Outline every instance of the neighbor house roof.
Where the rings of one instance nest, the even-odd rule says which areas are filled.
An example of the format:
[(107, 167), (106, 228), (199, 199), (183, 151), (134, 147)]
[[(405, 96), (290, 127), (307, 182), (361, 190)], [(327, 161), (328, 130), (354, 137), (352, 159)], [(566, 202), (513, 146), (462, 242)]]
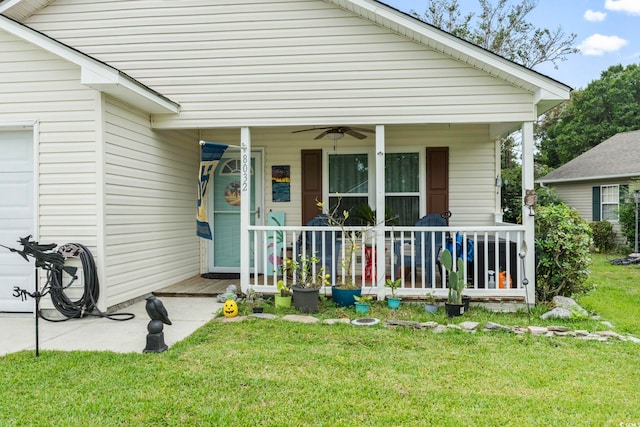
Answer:
[(640, 130), (636, 130), (617, 134), (599, 144), (593, 148), (570, 161), (552, 172), (537, 180), (541, 183), (550, 183), (580, 181), (640, 176)]

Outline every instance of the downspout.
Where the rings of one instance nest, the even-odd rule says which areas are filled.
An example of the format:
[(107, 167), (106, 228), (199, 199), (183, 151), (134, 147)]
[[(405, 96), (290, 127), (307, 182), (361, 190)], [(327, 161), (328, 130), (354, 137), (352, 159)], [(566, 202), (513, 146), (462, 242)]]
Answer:
[(528, 250), (524, 262), (528, 283), (526, 287), (527, 299), (530, 305), (535, 305), (535, 288), (536, 284), (535, 257), (535, 218), (534, 214), (535, 206), (532, 210), (524, 204), (525, 197), (527, 189), (534, 190), (534, 145), (533, 122), (524, 122), (522, 128), (522, 192), (521, 207), (522, 223), (525, 228), (524, 237)]
[(240, 153), (241, 151), (241, 194), (240, 215), (240, 286), (243, 293), (247, 292), (250, 280), (250, 235), (249, 231), (250, 219), (251, 181), (250, 177), (251, 169), (251, 144), (250, 129), (242, 126), (241, 131)]

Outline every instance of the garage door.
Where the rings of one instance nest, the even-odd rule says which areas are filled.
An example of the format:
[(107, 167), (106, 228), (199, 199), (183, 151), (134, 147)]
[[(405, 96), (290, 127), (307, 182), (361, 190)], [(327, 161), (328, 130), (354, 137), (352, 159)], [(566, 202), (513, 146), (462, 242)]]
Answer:
[[(21, 248), (17, 242), (18, 238), (34, 234), (34, 187), (33, 156), (33, 131), (4, 131), (0, 130), (0, 244), (14, 248)], [(0, 311), (9, 312), (33, 312), (34, 302), (30, 297), (26, 302), (13, 296), (13, 289), (15, 285), (33, 292), (35, 276), (33, 258), (28, 263), (19, 255), (0, 247)]]

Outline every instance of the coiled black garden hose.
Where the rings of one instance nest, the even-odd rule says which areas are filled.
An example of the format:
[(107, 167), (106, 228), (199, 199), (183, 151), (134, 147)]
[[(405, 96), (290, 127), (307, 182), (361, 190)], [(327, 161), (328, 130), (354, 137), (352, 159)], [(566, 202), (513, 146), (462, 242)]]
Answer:
[(78, 243), (69, 243), (59, 247), (58, 251), (64, 258), (77, 257), (81, 260), (84, 279), (84, 291), (81, 297), (73, 302), (65, 293), (65, 289), (69, 288), (75, 280), (75, 277), (68, 285), (64, 286), (62, 279), (62, 270), (57, 268), (47, 271), (47, 284), (50, 288), (50, 294), (54, 307), (66, 318), (57, 320), (48, 318), (41, 316), (44, 320), (55, 322), (64, 321), (74, 318), (82, 318), (87, 316), (104, 317), (112, 320), (123, 321), (130, 320), (136, 316), (132, 313), (107, 313), (100, 311), (97, 307), (97, 303), (99, 296), (99, 282), (96, 267), (93, 256), (88, 248)]

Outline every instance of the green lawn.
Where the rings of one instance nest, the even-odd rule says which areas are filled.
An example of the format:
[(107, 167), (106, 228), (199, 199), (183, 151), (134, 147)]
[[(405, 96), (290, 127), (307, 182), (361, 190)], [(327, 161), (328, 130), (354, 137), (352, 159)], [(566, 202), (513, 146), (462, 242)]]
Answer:
[[(349, 426), (500, 425), (615, 426), (640, 424), (640, 345), (629, 342), (604, 343), (574, 339), (519, 336), (504, 332), (470, 334), (454, 330), (439, 335), (426, 330), (342, 325), (305, 325), (276, 320), (256, 320), (230, 324), (212, 322), (163, 354), (127, 354), (43, 351), (38, 359), (30, 351), (0, 357), (0, 426), (24, 425), (151, 426), (269, 425), (282, 426)], [(616, 331), (638, 333), (637, 314), (640, 267), (607, 266), (605, 258), (595, 257), (593, 281), (599, 285), (592, 295), (581, 298), (583, 305), (616, 325)], [(461, 319), (490, 319), (505, 324), (528, 324), (527, 314), (491, 314), (476, 308)], [(574, 328), (598, 329), (598, 321), (574, 320), (562, 323)], [(412, 308), (406, 308), (397, 316), (407, 316)], [(387, 315), (384, 309), (376, 308), (379, 315)], [(545, 324), (535, 319), (532, 324)]]

